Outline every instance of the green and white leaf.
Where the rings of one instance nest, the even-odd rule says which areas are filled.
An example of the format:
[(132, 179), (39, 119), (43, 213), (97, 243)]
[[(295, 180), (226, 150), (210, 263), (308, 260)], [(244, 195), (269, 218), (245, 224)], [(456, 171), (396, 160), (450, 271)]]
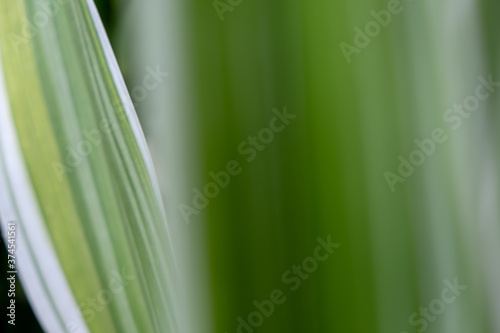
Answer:
[[(48, 8), (39, 0), (2, 1), (0, 5), (0, 49), (1, 53), (0, 100), (0, 214), (4, 238), (7, 223), (15, 220), (17, 227), (17, 262), (19, 275), (37, 317), (46, 332), (176, 332), (175, 309), (176, 268), (166, 219), (156, 179), (144, 137), (102, 24), (92, 1), (52, 1)], [(101, 303), (89, 305), (93, 298)], [(41, 19), (36, 25), (26, 24)]]

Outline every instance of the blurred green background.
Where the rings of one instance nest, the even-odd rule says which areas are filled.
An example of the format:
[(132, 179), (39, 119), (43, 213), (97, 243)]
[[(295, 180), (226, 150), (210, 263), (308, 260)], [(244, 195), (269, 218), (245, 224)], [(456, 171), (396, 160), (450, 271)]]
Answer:
[[(499, 332), (499, 248), (497, 112), (499, 94), (492, 93), (456, 130), (442, 117), (446, 111), (475, 92), (479, 76), (500, 78), (497, 65), (498, 39), (497, 1), (260, 1), (149, 1), (112, 2), (108, 24), (111, 39), (146, 134), (161, 183), (166, 209), (184, 267), (187, 330), (194, 332), (238, 332), (238, 316), (248, 322), (257, 302), (267, 300), (274, 289), (282, 289), (287, 300), (257, 327), (241, 328), (241, 332), (418, 332)], [(448, 140), (436, 144), (435, 151), (391, 192), (384, 175), (387, 171), (398, 174), (399, 156), (406, 158), (419, 147), (413, 141), (429, 139), (436, 128), (443, 129)], [(318, 237), (329, 237), (342, 246), (306, 278), (294, 292), (283, 280), (283, 273), (313, 254)], [(230, 160), (237, 160), (242, 169), (199, 213), (190, 215), (186, 224), (186, 204), (193, 208), (194, 189), (203, 192), (204, 186), (214, 181), (209, 172), (219, 173)], [(269, 126), (275, 110), (285, 108), (296, 117), (263, 148), (257, 143), (254, 158), (249, 163), (238, 147)], [(421, 314), (410, 322), (410, 316), (440, 297), (446, 281), (457, 279), (468, 288), (440, 314), (427, 319)], [(170, 75), (142, 99), (134, 95), (134, 87), (140, 87), (148, 69), (158, 67)], [(347, 61), (341, 42), (357, 48)], [(368, 27), (377, 17), (383, 21), (378, 27)], [(358, 35), (357, 28), (365, 32), (368, 42)]]

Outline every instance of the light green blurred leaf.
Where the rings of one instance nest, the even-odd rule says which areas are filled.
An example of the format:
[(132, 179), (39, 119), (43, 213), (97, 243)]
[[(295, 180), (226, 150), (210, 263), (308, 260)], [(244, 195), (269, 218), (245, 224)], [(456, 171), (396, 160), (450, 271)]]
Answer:
[(49, 1), (0, 1), (0, 45), (3, 74), (1, 114), (0, 179), (3, 224), (14, 219), (18, 226), (18, 261), (20, 276), (36, 314), (44, 329), (49, 332), (176, 332), (175, 307), (176, 271), (167, 224), (156, 179), (143, 134), (101, 22), (92, 1)]

